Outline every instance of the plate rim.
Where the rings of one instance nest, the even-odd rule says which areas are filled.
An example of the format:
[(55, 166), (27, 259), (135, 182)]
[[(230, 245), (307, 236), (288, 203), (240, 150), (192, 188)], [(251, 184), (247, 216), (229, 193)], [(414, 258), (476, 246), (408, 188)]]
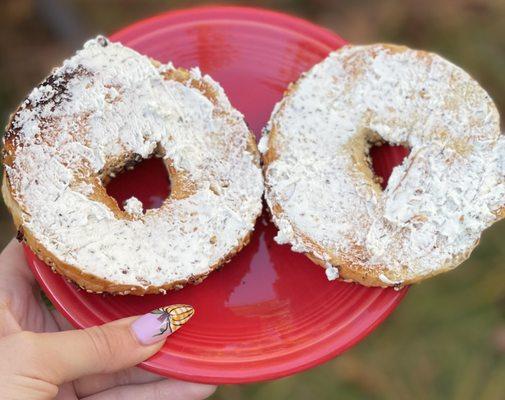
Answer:
[[(132, 33), (139, 28), (151, 24), (162, 23), (165, 19), (185, 16), (189, 14), (195, 16), (199, 15), (226, 13), (230, 14), (236, 13), (246, 15), (262, 15), (271, 18), (280, 19), (290, 24), (296, 25), (298, 27), (303, 27), (317, 34), (328, 41), (329, 47), (333, 47), (333, 44), (336, 40), (341, 46), (349, 43), (338, 34), (325, 27), (316, 24), (295, 15), (260, 7), (248, 6), (220, 5), (204, 5), (182, 8), (178, 8), (159, 13), (146, 18), (141, 19), (115, 31), (109, 35), (111, 40), (117, 40), (117, 36), (124, 36)], [(236, 14), (228, 18), (234, 20), (239, 19)], [(286, 26), (279, 26), (274, 27), (287, 28)], [(222, 14), (219, 19), (225, 19)], [(208, 15), (210, 20), (212, 16)]]
[[(255, 383), (275, 380), (303, 372), (327, 362), (350, 349), (363, 340), (388, 318), (403, 300), (409, 290), (408, 286), (398, 291), (398, 295), (392, 299), (378, 318), (370, 324), (351, 340), (342, 345), (334, 347), (331, 351), (326, 351), (306, 362), (299, 362), (292, 366), (267, 372), (251, 373), (238, 373), (234, 375), (219, 373), (214, 375), (206, 374), (197, 375), (179, 370), (162, 368), (158, 363), (149, 359), (136, 366), (156, 374), (190, 382), (219, 385), (226, 384), (238, 384)], [(23, 244), (26, 259), (29, 267), (48, 298), (58, 311), (76, 328), (84, 328), (95, 325), (94, 321), (88, 324), (79, 322), (65, 307), (60, 297), (55, 296), (53, 291), (39, 271), (38, 263), (44, 269), (50, 268), (36, 256), (27, 245)], [(47, 273), (53, 273), (55, 279), (65, 280), (67, 278), (48, 270)], [(80, 295), (73, 296), (80, 301)], [(86, 307), (86, 315), (90, 312)], [(86, 316), (85, 321), (90, 321)], [(374, 300), (376, 302), (379, 294)], [(81, 321), (83, 320), (81, 313)]]

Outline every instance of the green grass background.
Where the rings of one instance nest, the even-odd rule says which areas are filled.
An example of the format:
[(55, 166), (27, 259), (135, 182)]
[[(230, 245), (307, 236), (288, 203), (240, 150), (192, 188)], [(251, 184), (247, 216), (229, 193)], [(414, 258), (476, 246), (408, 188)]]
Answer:
[[(214, 399), (288, 399), (292, 400), (321, 399), (464, 399), (505, 400), (505, 222), (493, 226), (484, 234), (480, 245), (467, 262), (455, 271), (411, 288), (405, 300), (386, 322), (364, 341), (338, 358), (302, 374), (269, 383), (223, 386), (214, 394)], [(391, 41), (439, 52), (468, 71), (481, 82), (495, 100), (502, 115), (505, 107), (505, 0), (387, 0), (381, 1), (263, 0), (233, 3), (268, 7), (301, 16), (334, 30), (349, 41), (356, 43)], [(23, 0), (1, 0), (0, 6), (0, 123), (4, 126), (9, 113), (34, 85), (77, 46), (80, 40), (100, 32), (108, 33), (136, 20), (164, 10), (208, 3), (204, 1), (120, 0), (55, 1), (72, 16), (66, 25), (58, 21), (58, 13), (44, 13), (45, 1)], [(14, 236), (10, 220), (4, 206), (0, 203), (0, 248)]]

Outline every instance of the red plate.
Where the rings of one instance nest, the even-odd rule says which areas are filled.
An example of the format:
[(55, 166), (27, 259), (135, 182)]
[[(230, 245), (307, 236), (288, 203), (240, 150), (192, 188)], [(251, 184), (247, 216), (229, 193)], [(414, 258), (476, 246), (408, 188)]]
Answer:
[[(163, 295), (113, 297), (85, 293), (55, 274), (27, 249), (26, 255), (33, 272), (53, 304), (75, 327), (87, 327), (127, 316), (144, 313), (159, 306), (175, 303), (188, 303), (195, 307), (196, 315), (185, 328), (169, 339), (161, 351), (140, 366), (156, 373), (186, 380), (209, 383), (243, 383), (277, 378), (298, 372), (319, 364), (341, 353), (362, 339), (382, 322), (400, 302), (406, 292), (363, 287), (359, 285), (327, 281), (323, 269), (310, 262), (305, 256), (291, 252), (288, 246), (279, 246), (273, 240), (276, 229), (262, 217), (250, 244), (220, 271), (214, 273), (200, 285)], [(280, 98), (288, 83), (345, 42), (335, 34), (303, 20), (274, 12), (247, 8), (210, 7), (172, 12), (137, 23), (113, 35), (113, 39), (164, 62), (172, 60), (176, 66), (198, 66), (221, 83), (234, 105), (243, 112), (251, 128), (258, 134), (266, 122), (274, 105)], [(167, 192), (166, 176), (156, 162), (147, 162), (132, 172), (123, 174), (109, 189), (118, 198), (124, 197), (134, 181), (136, 194), (146, 204), (155, 207)], [(382, 149), (375, 152), (375, 168), (381, 175), (388, 176), (391, 169), (404, 155), (403, 149)]]

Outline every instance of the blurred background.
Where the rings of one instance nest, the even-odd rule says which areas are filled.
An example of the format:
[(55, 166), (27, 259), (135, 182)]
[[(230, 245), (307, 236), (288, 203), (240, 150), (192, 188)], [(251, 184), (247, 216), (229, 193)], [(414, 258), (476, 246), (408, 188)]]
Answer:
[[(459, 399), (505, 400), (505, 221), (496, 225), (485, 233), (479, 246), (470, 259), (456, 271), (412, 288), (405, 300), (384, 324), (360, 344), (343, 355), (324, 365), (302, 374), (269, 383), (220, 387), (214, 399)], [(235, 1), (231, 3), (267, 7), (303, 17), (335, 31), (350, 42), (359, 43), (390, 41), (438, 52), (470, 72), (493, 97), (502, 115), (505, 110), (505, 0), (389, 0), (377, 1), (355, 0), (259, 0), (255, 1)], [(0, 122), (4, 127), (9, 114), (32, 88), (56, 65), (80, 46), (85, 39), (97, 33), (110, 33), (139, 19), (167, 10), (211, 3), (206, 1), (120, 0), (0, 0)], [(0, 202), (0, 249), (8, 242), (14, 233), (4, 205)]]

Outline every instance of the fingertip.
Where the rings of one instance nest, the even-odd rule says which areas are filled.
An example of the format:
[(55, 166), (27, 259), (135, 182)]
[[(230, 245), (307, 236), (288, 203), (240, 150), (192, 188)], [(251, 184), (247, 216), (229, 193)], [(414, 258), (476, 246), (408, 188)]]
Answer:
[(165, 387), (169, 390), (172, 395), (172, 399), (197, 400), (202, 400), (207, 398), (214, 394), (217, 387), (213, 385), (204, 384), (188, 382), (176, 380), (168, 380), (164, 382)]
[(130, 400), (143, 398), (157, 400), (167, 399), (174, 400), (202, 400), (207, 398), (215, 392), (216, 387), (214, 386), (168, 379), (150, 383), (119, 386), (113, 388), (102, 392), (95, 399), (100, 399), (119, 398), (125, 400)]
[(191, 306), (183, 304), (176, 304), (171, 306), (161, 307), (153, 310), (139, 317), (131, 324), (131, 328), (138, 342), (144, 346), (148, 346), (156, 342), (165, 341), (168, 336), (174, 333), (190, 320), (194, 314), (194, 310)]
[(197, 400), (201, 399), (205, 399), (209, 397), (214, 394), (217, 388), (216, 386), (212, 385), (194, 383), (190, 384), (192, 385), (191, 391), (192, 393), (193, 399)]

